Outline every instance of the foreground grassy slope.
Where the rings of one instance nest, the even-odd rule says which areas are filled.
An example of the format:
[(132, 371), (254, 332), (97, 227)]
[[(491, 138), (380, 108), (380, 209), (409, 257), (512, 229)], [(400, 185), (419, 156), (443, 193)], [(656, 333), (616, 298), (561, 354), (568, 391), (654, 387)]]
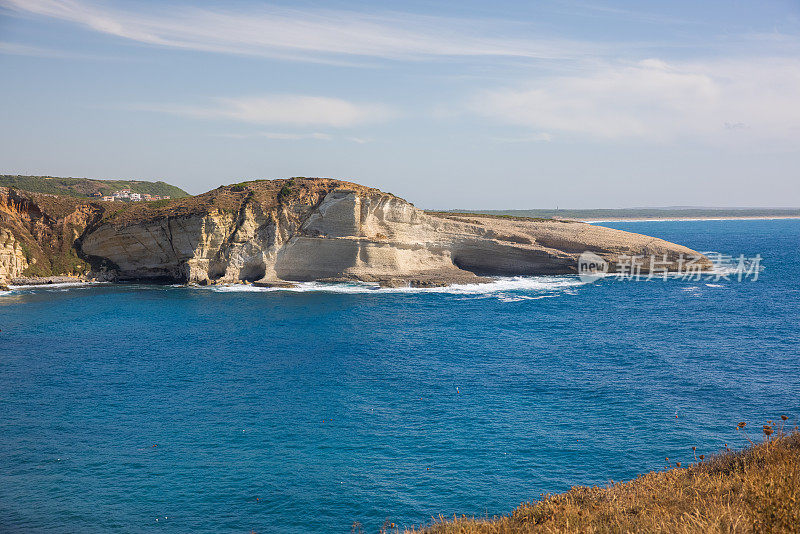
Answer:
[(96, 180), (84, 178), (67, 178), (43, 176), (0, 175), (0, 186), (13, 188), (33, 192), (61, 195), (76, 197), (86, 197), (92, 193), (100, 193), (104, 195), (109, 195), (115, 191), (123, 189), (130, 189), (134, 192), (139, 193), (179, 198), (189, 196), (187, 192), (177, 187), (161, 181), (153, 182), (129, 180)]
[(606, 487), (575, 487), (563, 494), (545, 496), (539, 501), (521, 505), (508, 516), (489, 519), (455, 518), (441, 521), (415, 532), (431, 534), (478, 534), (591, 532), (595, 533), (652, 532), (703, 533), (800, 532), (800, 434), (796, 431), (755, 445), (739, 452), (727, 452), (706, 460), (699, 457), (697, 462), (689, 466), (676, 466), (663, 471), (651, 472), (629, 482), (612, 484)]

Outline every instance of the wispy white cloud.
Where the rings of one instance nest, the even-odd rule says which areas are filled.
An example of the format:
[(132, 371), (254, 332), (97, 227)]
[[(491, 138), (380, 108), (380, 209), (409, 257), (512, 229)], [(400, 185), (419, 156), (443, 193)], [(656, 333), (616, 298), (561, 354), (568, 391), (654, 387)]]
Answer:
[(64, 57), (63, 52), (55, 50), (32, 46), (10, 42), (0, 42), (0, 54), (16, 55), (36, 57)]
[(262, 5), (248, 10), (214, 9), (159, 3), (141, 4), (136, 12), (112, 6), (108, 3), (85, 0), (0, 0), (0, 4), (17, 12), (67, 21), (96, 31), (147, 44), (187, 49), (284, 58), (325, 61), (344, 56), (360, 56), (366, 58), (409, 59), (462, 56), (495, 56), (551, 59), (593, 54), (598, 50), (597, 45), (562, 39), (534, 39), (510, 36), (520, 27), (510, 22), (458, 19), (397, 13), (372, 14), (352, 11), (324, 9), (293, 9)]
[(364, 144), (369, 143), (373, 141), (373, 139), (369, 138), (357, 137), (352, 136), (345, 138), (348, 140), (355, 143), (360, 144)]
[(285, 140), (289, 141), (306, 140), (321, 140), (328, 141), (334, 138), (331, 135), (317, 132), (309, 133), (266, 132), (255, 132), (253, 133), (223, 133), (215, 134), (216, 136), (234, 139), (263, 138), (274, 140)]
[(575, 16), (602, 16), (612, 18), (617, 20), (622, 19), (632, 20), (637, 22), (658, 24), (659, 25), (695, 25), (699, 23), (697, 20), (693, 20), (669, 16), (640, 9), (626, 9), (614, 6), (611, 6), (596, 2), (587, 2), (571, 0), (556, 1), (556, 5), (560, 4), (563, 6), (562, 12)]
[[(0, 54), (9, 55), (46, 58), (61, 59), (95, 60), (104, 61), (122, 61), (122, 58), (92, 54), (85, 54), (35, 46), (11, 42), (0, 42)], [(130, 60), (130, 58), (125, 58), (125, 60)]]
[(261, 96), (230, 98), (218, 98), (206, 105), (153, 105), (135, 106), (139, 109), (162, 112), (196, 118), (219, 119), (259, 124), (272, 124), (298, 126), (316, 126), (344, 128), (387, 120), (397, 114), (390, 108), (382, 104), (350, 102), (342, 99), (316, 96), (288, 95), (265, 95)]
[(506, 123), (526, 126), (537, 131), (559, 132), (604, 139), (641, 138), (651, 141), (702, 140), (717, 143), (733, 139), (788, 140), (800, 136), (800, 108), (797, 104), (797, 96), (800, 92), (800, 59), (761, 59), (669, 63), (654, 59), (628, 64), (608, 64), (589, 72), (566, 76), (550, 77), (532, 81), (524, 88), (489, 90), (473, 98), (468, 106), (471, 111)]
[(249, 133), (222, 133), (214, 134), (214, 136), (235, 139), (243, 139), (264, 138), (272, 140), (287, 141), (299, 141), (310, 140), (327, 141), (342, 140), (359, 144), (371, 142), (371, 139), (349, 136), (341, 136), (318, 132), (305, 133), (283, 132), (268, 132), (261, 131)]
[(552, 135), (546, 132), (541, 132), (532, 134), (513, 137), (492, 137), (491, 139), (496, 142), (503, 143), (525, 143), (548, 142), (552, 141), (553, 137)]

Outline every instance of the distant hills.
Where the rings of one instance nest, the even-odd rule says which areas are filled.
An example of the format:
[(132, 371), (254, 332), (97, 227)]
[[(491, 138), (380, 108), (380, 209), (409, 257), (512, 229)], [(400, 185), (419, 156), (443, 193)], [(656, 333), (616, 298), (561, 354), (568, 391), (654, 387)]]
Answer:
[[(800, 217), (800, 208), (728, 208), (673, 206), (674, 207), (652, 208), (642, 207), (614, 209), (541, 209), (513, 210), (460, 210), (432, 211), (432, 213), (468, 213), (510, 217), (545, 219), (568, 219), (594, 221), (626, 219), (717, 218), (747, 218)], [(0, 175), (0, 187), (7, 187), (32, 192), (86, 198), (93, 194), (110, 195), (119, 190), (129, 189), (134, 193), (146, 194), (163, 197), (168, 196), (174, 199), (192, 196), (181, 188), (161, 181), (115, 180), (102, 180), (83, 178), (15, 175)]]
[(95, 193), (103, 195), (110, 195), (117, 190), (129, 189), (134, 193), (146, 194), (178, 198), (190, 196), (187, 192), (178, 187), (159, 181), (154, 182), (131, 180), (99, 180), (84, 178), (69, 178), (45, 176), (0, 175), (0, 186), (13, 188), (32, 192), (61, 195), (83, 198)]
[(697, 218), (758, 218), (781, 217), (800, 217), (800, 208), (718, 208), (696, 207), (676, 207), (672, 208), (635, 208), (613, 209), (562, 209), (500, 210), (451, 210), (455, 212), (482, 214), (501, 216), (536, 218), (555, 218), (585, 220), (646, 219)]

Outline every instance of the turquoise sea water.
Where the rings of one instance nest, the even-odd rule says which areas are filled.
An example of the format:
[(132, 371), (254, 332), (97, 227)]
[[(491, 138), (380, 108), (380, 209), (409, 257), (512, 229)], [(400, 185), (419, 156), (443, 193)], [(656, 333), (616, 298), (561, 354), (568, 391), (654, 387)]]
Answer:
[(401, 526), (424, 523), (437, 514), (490, 515), (509, 512), (521, 502), (577, 484), (600, 484), (664, 466), (664, 459), (690, 462), (694, 445), (704, 454), (747, 443), (734, 429), (737, 421), (749, 421), (753, 439), (764, 420), (800, 413), (800, 220), (770, 221), (634, 222), (605, 225), (665, 238), (701, 250), (765, 258), (758, 281), (604, 281), (584, 285), (575, 277), (545, 277), (499, 281), (491, 286), (428, 291), (378, 291), (355, 285), (329, 288), (306, 285), (303, 291), (265, 291), (133, 285), (20, 289), (0, 297), (0, 531), (11, 532), (349, 532), (356, 520), (372, 533), (387, 519)]

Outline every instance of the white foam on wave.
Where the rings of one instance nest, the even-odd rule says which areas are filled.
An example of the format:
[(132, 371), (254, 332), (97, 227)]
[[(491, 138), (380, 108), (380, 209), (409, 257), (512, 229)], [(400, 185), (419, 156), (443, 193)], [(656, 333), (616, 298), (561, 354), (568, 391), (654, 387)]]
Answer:
[[(464, 299), (485, 298), (495, 298), (501, 301), (510, 303), (575, 294), (578, 288), (587, 284), (574, 276), (534, 276), (496, 277), (491, 282), (476, 284), (455, 284), (443, 287), (417, 288), (408, 287), (392, 288), (382, 288), (376, 283), (356, 282), (334, 283), (308, 282), (299, 282), (293, 287), (281, 287), (267, 288), (241, 284), (210, 286), (187, 286), (180, 283), (162, 287), (178, 289), (182, 288), (223, 293), (262, 293), (283, 292), (298, 293), (313, 292), (347, 294), (412, 294), (431, 293), (453, 295)], [(52, 291), (66, 291), (108, 284), (106, 283), (76, 282), (39, 285), (11, 286), (9, 291), (0, 293), (0, 295), (9, 295), (21, 292)], [(154, 286), (141, 286), (149, 288)]]
[(765, 269), (764, 264), (759, 261), (757, 265), (753, 263), (753, 258), (744, 256), (744, 264), (740, 264), (740, 256), (726, 255), (717, 251), (704, 251), (701, 253), (712, 260), (713, 266), (711, 270), (703, 273), (706, 275), (711, 275), (715, 277), (714, 281), (719, 281), (723, 279), (730, 281), (731, 280), (749, 277), (754, 275), (756, 271), (761, 274)]
[[(301, 282), (294, 287), (286, 288), (265, 288), (246, 285), (200, 286), (197, 288), (219, 292), (320, 292), (354, 294), (436, 293), (469, 296), (494, 296), (506, 302), (512, 302), (542, 298), (555, 295), (542, 295), (542, 293), (570, 293), (574, 289), (586, 284), (575, 276), (520, 276), (516, 277), (498, 277), (491, 282), (478, 284), (455, 284), (443, 287), (419, 288), (404, 287), (396, 288), (382, 288), (376, 283), (357, 282), (341, 283)], [(525, 294), (532, 292), (538, 294)]]
[(42, 290), (79, 288), (105, 284), (108, 283), (98, 282), (62, 282), (64, 283), (42, 284), (18, 285), (10, 285), (9, 288), (11, 291), (24, 290)]
[[(553, 298), (558, 296), (558, 294), (545, 294), (533, 296), (529, 295), (522, 295), (518, 294), (510, 295), (502, 293), (496, 294), (496, 298), (502, 302), (519, 302), (529, 300), (537, 300), (547, 298)], [(565, 292), (562, 294), (574, 294), (571, 292)]]

